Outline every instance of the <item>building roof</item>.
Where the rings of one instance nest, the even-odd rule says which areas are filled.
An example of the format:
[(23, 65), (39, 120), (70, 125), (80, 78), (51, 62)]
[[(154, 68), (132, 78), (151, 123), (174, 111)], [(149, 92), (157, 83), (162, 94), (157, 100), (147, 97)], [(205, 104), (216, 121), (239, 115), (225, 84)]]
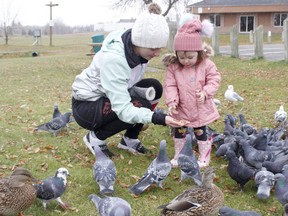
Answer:
[(212, 6), (239, 6), (256, 5), (281, 5), (283, 4), (288, 5), (288, 1), (286, 0), (203, 0), (203, 1), (192, 4), (187, 7), (193, 7)]

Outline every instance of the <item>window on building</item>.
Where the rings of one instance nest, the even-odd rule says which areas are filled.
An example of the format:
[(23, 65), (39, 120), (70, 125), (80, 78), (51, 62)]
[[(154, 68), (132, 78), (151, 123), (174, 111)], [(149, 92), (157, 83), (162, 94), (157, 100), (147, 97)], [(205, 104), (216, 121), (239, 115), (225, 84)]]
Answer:
[(245, 33), (243, 32), (247, 32), (247, 33), (251, 31), (254, 31), (254, 16), (248, 15), (250, 16), (240, 16), (240, 32)]
[(288, 16), (288, 14), (286, 13), (277, 13), (275, 14), (274, 15), (274, 26), (283, 26), (284, 19), (285, 20)]
[(214, 24), (214, 26), (219, 27), (221, 26), (220, 15), (218, 14), (214, 14), (209, 16), (210, 22)]

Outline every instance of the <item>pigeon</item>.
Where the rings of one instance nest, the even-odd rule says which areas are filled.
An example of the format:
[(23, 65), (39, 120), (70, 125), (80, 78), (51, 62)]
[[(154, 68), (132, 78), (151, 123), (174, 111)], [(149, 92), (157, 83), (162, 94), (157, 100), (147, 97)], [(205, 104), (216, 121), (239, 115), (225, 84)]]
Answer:
[(5, 177), (0, 179), (0, 215), (22, 215), (21, 212), (27, 209), (35, 202), (36, 198), (36, 190), (33, 186), (32, 182), (37, 181), (32, 176), (29, 170), (20, 167), (15, 169), (9, 177)]
[(215, 146), (217, 150), (222, 144), (224, 144), (225, 135), (223, 134), (220, 134), (216, 135), (214, 138), (213, 136), (212, 142)]
[(55, 103), (54, 106), (52, 117), (52, 119), (57, 118), (55, 117), (60, 117), (62, 114), (59, 109), (59, 107), (57, 103)]
[(245, 184), (249, 181), (254, 178), (254, 170), (250, 168), (243, 163), (240, 162), (235, 153), (236, 152), (230, 151), (229, 150), (226, 154), (226, 158), (229, 160), (227, 168), (227, 171), (230, 177), (235, 181), (236, 181), (239, 186), (241, 191), (243, 191)]
[(256, 130), (250, 125), (252, 124), (249, 124), (245, 118), (245, 116), (244, 115), (240, 113), (241, 114), (238, 114), (240, 121), (240, 128), (241, 130), (246, 132), (249, 135), (254, 134), (252, 133)]
[(230, 124), (234, 129), (236, 126), (237, 118), (234, 116), (230, 114), (227, 114), (226, 117), (228, 120), (229, 118)]
[(252, 211), (242, 211), (235, 209), (232, 208), (227, 206), (222, 206), (224, 207), (221, 207), (219, 211), (218, 216), (261, 216), (261, 214), (256, 213), (258, 212)]
[(283, 205), (287, 204), (288, 202), (288, 178), (283, 175), (282, 173), (279, 173), (275, 174), (275, 181), (276, 181), (274, 189), (275, 189), (275, 195), (278, 201)]
[(225, 123), (224, 126), (224, 132), (222, 133), (227, 132), (230, 134), (233, 134), (234, 132), (234, 127), (232, 126), (230, 121), (228, 117), (225, 117), (224, 122)]
[(265, 151), (267, 148), (268, 143), (267, 140), (267, 131), (265, 130), (260, 130), (260, 131), (257, 135), (253, 142), (251, 142), (251, 144), (255, 149)]
[(236, 152), (238, 148), (238, 144), (235, 142), (228, 142), (230, 143), (225, 143), (220, 146), (216, 151), (215, 154), (217, 157), (224, 156), (226, 155), (226, 152), (231, 151)]
[(195, 215), (203, 215), (207, 216), (209, 215), (213, 215), (218, 212), (220, 207), (224, 204), (224, 195), (220, 188), (213, 184), (213, 180), (215, 176), (214, 170), (212, 167), (208, 167), (204, 170), (203, 177), (203, 184), (200, 186), (196, 185), (189, 188), (185, 190), (171, 201), (167, 204), (162, 205), (157, 208), (161, 210), (160, 216), (174, 216)]
[(284, 165), (288, 164), (288, 159), (286, 155), (285, 157), (281, 157), (281, 159), (274, 161), (264, 161), (262, 164), (262, 166), (266, 168), (269, 171), (273, 172), (274, 174), (281, 173), (284, 166)]
[(272, 159), (273, 157), (273, 153), (268, 151), (264, 151), (258, 150), (251, 146), (246, 140), (242, 139), (239, 144), (242, 148), (244, 152), (244, 159), (249, 165), (259, 169), (262, 167), (262, 163), (265, 161), (268, 161)]
[(66, 124), (69, 123), (70, 119), (72, 113), (71, 112), (67, 112), (58, 117), (54, 118), (50, 121), (46, 123), (42, 124), (38, 126), (33, 130), (38, 131), (47, 131), (53, 133), (55, 137), (63, 128), (64, 128), (68, 125)]
[(163, 182), (169, 174), (172, 168), (172, 166), (169, 158), (168, 157), (166, 149), (166, 140), (162, 140), (160, 143), (160, 149), (159, 149), (157, 157), (151, 162), (145, 173), (140, 180), (129, 188), (130, 192), (136, 195), (140, 195), (143, 192), (150, 186), (154, 183), (158, 185), (159, 187), (163, 189)]
[(47, 205), (50, 201), (55, 200), (58, 202), (63, 209), (68, 209), (69, 205), (65, 203), (61, 200), (61, 197), (64, 193), (66, 189), (67, 183), (67, 176), (71, 176), (66, 168), (61, 167), (56, 171), (55, 175), (47, 178), (42, 181), (38, 184), (34, 184), (35, 189), (36, 188), (37, 192), (37, 196), (41, 201), (42, 199), (44, 209), (46, 210)]
[(87, 197), (95, 204), (95, 206), (97, 209), (100, 216), (128, 216), (132, 215), (132, 212), (130, 204), (125, 200), (121, 198), (117, 197), (108, 197), (101, 198), (95, 194), (91, 194)]
[(279, 110), (275, 112), (274, 117), (274, 118), (277, 123), (282, 123), (286, 121), (287, 119), (287, 113), (284, 109), (284, 106), (282, 105), (281, 104)]
[(221, 101), (219, 99), (213, 98), (213, 101), (216, 107), (219, 107), (217, 106), (221, 105)]
[(109, 194), (114, 193), (114, 187), (117, 171), (116, 172), (116, 167), (113, 161), (103, 153), (98, 145), (94, 145), (95, 158), (96, 157), (93, 167), (93, 177), (96, 182), (99, 186), (100, 190), (100, 194)]
[(274, 173), (273, 173), (269, 171), (264, 167), (262, 167), (260, 171), (258, 171), (255, 175), (255, 180), (254, 178), (257, 188), (258, 186), (257, 193), (258, 194), (256, 194), (259, 199), (266, 199), (270, 197), (270, 192), (274, 185), (275, 181)]
[(283, 216), (288, 216), (288, 204), (285, 204), (284, 207), (284, 211)]
[(234, 89), (233, 85), (228, 85), (228, 89), (226, 90), (224, 95), (227, 100), (231, 102), (244, 101), (243, 97), (242, 97), (237, 93), (234, 91)]
[[(55, 117), (60, 117), (62, 114), (60, 110), (59, 111), (59, 107), (57, 103), (55, 103), (54, 106), (53, 110), (52, 119), (57, 118)], [(75, 120), (73, 116), (73, 114), (71, 114), (70, 118), (68, 122), (68, 123), (75, 122)]]
[(187, 134), (186, 137), (185, 145), (184, 146), (180, 152), (178, 158), (178, 167), (180, 168), (181, 172), (181, 181), (187, 178), (189, 178), (193, 179), (195, 183), (199, 186), (203, 185), (202, 184), (202, 177), (201, 177), (199, 165), (198, 166), (197, 160), (193, 152), (192, 143), (192, 139), (190, 134)]

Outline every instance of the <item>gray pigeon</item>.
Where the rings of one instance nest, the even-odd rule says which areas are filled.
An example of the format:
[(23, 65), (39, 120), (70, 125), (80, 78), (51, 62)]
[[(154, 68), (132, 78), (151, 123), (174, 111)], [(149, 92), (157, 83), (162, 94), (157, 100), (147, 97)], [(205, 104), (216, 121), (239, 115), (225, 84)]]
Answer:
[(253, 126), (246, 121), (248, 120), (246, 120), (244, 115), (240, 113), (241, 114), (238, 114), (239, 119), (240, 123), (240, 128), (241, 130), (246, 132), (249, 135), (254, 134), (252, 133), (256, 130), (252, 127)]
[(277, 173), (275, 176), (275, 182), (276, 180), (275, 189), (275, 195), (279, 202), (283, 205), (287, 204), (288, 202), (288, 178), (286, 177), (281, 173)]
[(288, 216), (288, 204), (285, 204), (284, 207), (284, 211), (283, 216)]
[(215, 155), (218, 157), (227, 155), (226, 154), (226, 152), (230, 151), (237, 152), (238, 146), (239, 145), (235, 142), (228, 142), (230, 143), (225, 143), (219, 146), (219, 147), (215, 153)]
[(203, 185), (202, 184), (202, 176), (200, 173), (200, 169), (195, 156), (193, 152), (192, 143), (192, 139), (190, 134), (187, 134), (186, 137), (185, 145), (184, 146), (180, 152), (178, 158), (178, 166), (181, 170), (181, 181), (187, 178), (189, 178), (193, 179), (195, 183), (199, 186)]
[(255, 137), (255, 138), (251, 144), (255, 149), (264, 151), (267, 150), (267, 144), (268, 146), (267, 137), (267, 131), (263, 129), (261, 130), (260, 130), (258, 134)]
[(239, 160), (234, 151), (228, 151), (226, 154), (227, 159), (229, 160), (227, 168), (227, 171), (229, 175), (239, 186), (241, 191), (243, 191), (245, 184), (247, 183), (254, 178), (254, 170), (250, 168)]
[(258, 194), (256, 194), (259, 199), (266, 199), (270, 197), (270, 192), (274, 185), (275, 181), (274, 173), (273, 173), (269, 171), (264, 167), (262, 167), (260, 171), (258, 171), (255, 175), (255, 180), (254, 178), (257, 188), (258, 186), (257, 193)]
[(268, 170), (274, 173), (274, 174), (279, 173), (281, 173), (284, 166), (288, 164), (288, 157), (286, 156), (284, 157), (282, 157), (275, 161), (264, 161), (262, 164), (262, 166), (267, 168), (267, 170)]
[(234, 129), (236, 127), (237, 119), (236, 117), (231, 114), (227, 114), (225, 118), (229, 119), (230, 123), (230, 124)]
[(38, 126), (33, 130), (38, 131), (47, 131), (52, 133), (56, 136), (61, 130), (67, 126), (67, 124), (70, 120), (71, 114), (73, 113), (69, 112), (64, 113), (64, 114), (52, 119), (52, 120), (46, 123), (42, 124)]
[(218, 216), (261, 216), (261, 214), (256, 213), (258, 212), (252, 211), (243, 211), (237, 210), (227, 206), (224, 206), (220, 208)]
[(232, 127), (230, 119), (226, 116), (224, 120), (224, 131), (222, 132), (228, 132), (229, 134), (233, 134), (234, 128), (235, 127)]
[(97, 209), (100, 216), (128, 216), (132, 215), (132, 212), (130, 204), (125, 200), (121, 198), (117, 197), (109, 197), (101, 198), (95, 194), (91, 194), (87, 197), (95, 204), (95, 206)]
[(159, 187), (163, 188), (162, 184), (165, 179), (169, 174), (171, 170), (172, 166), (169, 158), (168, 157), (166, 149), (166, 140), (162, 140), (160, 143), (160, 148), (157, 156), (150, 164), (145, 173), (139, 181), (135, 184), (130, 187), (130, 192), (136, 195), (140, 195), (143, 192), (151, 185), (154, 183), (158, 185)]
[(57, 103), (55, 103), (54, 106), (52, 118), (53, 119), (57, 117), (60, 117), (62, 114), (59, 109), (59, 107)]
[(244, 100), (243, 97), (241, 97), (238, 93), (234, 91), (234, 89), (233, 85), (228, 85), (228, 89), (226, 90), (224, 95), (225, 99), (226, 99), (231, 102), (243, 101)]
[(116, 168), (114, 162), (102, 152), (99, 146), (95, 145), (94, 148), (95, 155), (96, 159), (93, 166), (93, 175), (94, 179), (99, 186), (100, 188), (100, 194), (109, 194), (114, 193), (114, 187), (116, 176)]
[(36, 187), (37, 193), (37, 198), (41, 199), (42, 200), (44, 209), (46, 209), (47, 204), (52, 200), (56, 200), (61, 206), (64, 210), (69, 208), (68, 204), (64, 203), (61, 199), (61, 197), (64, 193), (66, 189), (67, 183), (67, 179), (66, 181), (67, 176), (71, 176), (66, 168), (60, 168), (56, 171), (55, 176), (52, 176), (45, 179), (38, 184), (34, 184), (35, 189)]
[(247, 140), (241, 139), (239, 143), (242, 148), (244, 152), (244, 160), (250, 165), (254, 167), (259, 169), (262, 167), (262, 163), (265, 161), (267, 161), (271, 160), (272, 157), (273, 159), (273, 153), (268, 151), (264, 151), (258, 150), (251, 146)]

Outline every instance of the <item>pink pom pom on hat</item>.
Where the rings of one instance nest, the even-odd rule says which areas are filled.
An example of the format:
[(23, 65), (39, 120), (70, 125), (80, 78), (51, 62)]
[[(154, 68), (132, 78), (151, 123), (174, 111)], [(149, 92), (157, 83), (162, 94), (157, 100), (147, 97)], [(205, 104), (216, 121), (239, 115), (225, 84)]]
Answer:
[(203, 50), (202, 43), (202, 35), (211, 36), (213, 32), (213, 24), (211, 23), (207, 20), (204, 20), (201, 24), (201, 21), (199, 20), (192, 19), (182, 25), (178, 30), (176, 36), (175, 34), (174, 43), (174, 50), (177, 51), (199, 51)]

